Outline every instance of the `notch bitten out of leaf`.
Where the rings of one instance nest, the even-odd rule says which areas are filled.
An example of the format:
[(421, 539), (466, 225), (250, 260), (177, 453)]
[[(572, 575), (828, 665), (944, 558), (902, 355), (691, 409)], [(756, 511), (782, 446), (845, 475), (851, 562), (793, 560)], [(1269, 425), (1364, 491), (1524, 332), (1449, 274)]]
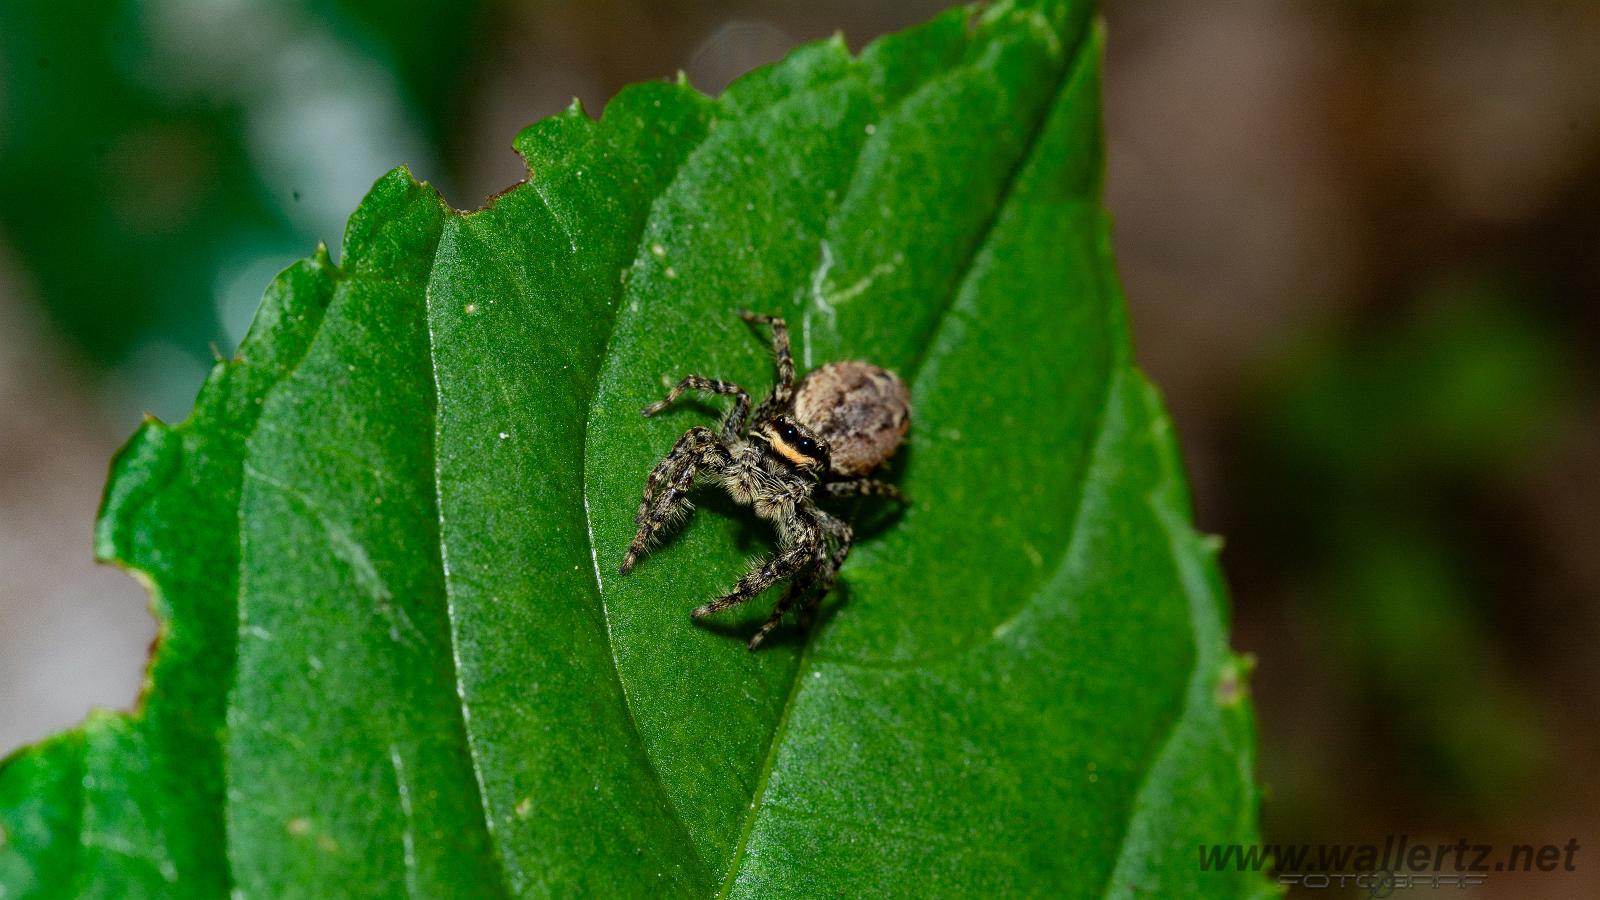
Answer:
[[(351, 218), (337, 262), (323, 250), (277, 277), (237, 358), (216, 367), (187, 422), (144, 424), (116, 459), (96, 537), (99, 555), (149, 582), (164, 631), (139, 711), (95, 717), (0, 766), (0, 882), (7, 898), (73, 896), (1235, 896), (1260, 890), (1257, 874), (1195, 871), (1194, 845), (1254, 840), (1253, 733), (1248, 700), (1218, 705), (1213, 686), (1229, 670), (1222, 585), (1211, 552), (1193, 531), (1170, 429), (1154, 392), (1133, 369), (1101, 202), (1100, 32), (1086, 3), (1020, 0), (953, 11), (852, 52), (838, 39), (804, 47), (710, 99), (677, 82), (628, 87), (594, 120), (577, 108), (529, 127), (514, 141), (532, 175), (483, 209), (459, 214), (402, 169), (381, 178)], [(772, 537), (733, 503), (691, 519), (625, 579), (610, 568), (631, 544), (641, 478), (685, 428), (678, 416), (639, 417), (670, 380), (695, 371), (734, 384), (766, 384), (774, 358), (733, 312), (744, 307), (784, 319), (800, 371), (865, 359), (903, 381), (916, 423), (880, 475), (916, 500), (886, 526), (857, 520), (854, 550), (806, 638), (780, 629), (757, 654), (742, 646), (767, 611), (749, 603), (697, 626), (684, 601), (720, 594)]]

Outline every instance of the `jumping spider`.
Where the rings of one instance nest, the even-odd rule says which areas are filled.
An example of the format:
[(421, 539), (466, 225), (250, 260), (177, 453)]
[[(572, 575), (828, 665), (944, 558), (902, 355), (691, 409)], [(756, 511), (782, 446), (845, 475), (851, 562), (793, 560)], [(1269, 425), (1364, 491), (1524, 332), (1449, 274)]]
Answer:
[(728, 593), (693, 610), (696, 619), (750, 600), (782, 578), (792, 579), (788, 590), (747, 645), (753, 651), (799, 600), (807, 617), (833, 586), (852, 545), (852, 527), (816, 506), (816, 497), (885, 496), (906, 503), (897, 487), (865, 476), (895, 453), (909, 428), (909, 393), (895, 373), (861, 361), (832, 362), (809, 373), (797, 386), (786, 324), (779, 317), (739, 311), (744, 321), (771, 327), (778, 379), (771, 394), (750, 414), (750, 395), (738, 385), (693, 374), (685, 376), (663, 399), (644, 408), (645, 417), (656, 415), (688, 390), (735, 398), (717, 433), (701, 425), (690, 428), (648, 476), (636, 520), (638, 529), (624, 556), (619, 572), (626, 575), (666, 527), (691, 510), (686, 496), (699, 480), (719, 482), (736, 502), (752, 506), (756, 515), (775, 524), (779, 554), (750, 570)]

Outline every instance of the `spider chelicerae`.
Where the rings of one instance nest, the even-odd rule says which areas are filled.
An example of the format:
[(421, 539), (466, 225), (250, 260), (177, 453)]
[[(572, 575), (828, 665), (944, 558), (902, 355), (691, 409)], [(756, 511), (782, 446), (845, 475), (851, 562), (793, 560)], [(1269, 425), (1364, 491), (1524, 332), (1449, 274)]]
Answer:
[(896, 452), (909, 428), (909, 393), (895, 373), (863, 361), (835, 361), (810, 372), (797, 384), (786, 324), (781, 317), (739, 311), (748, 323), (770, 326), (777, 372), (775, 388), (751, 415), (749, 394), (736, 384), (693, 374), (685, 376), (663, 399), (644, 408), (646, 418), (660, 412), (688, 390), (735, 398), (717, 433), (701, 425), (688, 430), (648, 476), (636, 520), (637, 531), (624, 556), (619, 572), (626, 575), (664, 530), (691, 510), (687, 494), (701, 481), (716, 481), (739, 503), (751, 506), (757, 516), (775, 524), (779, 553), (750, 569), (729, 592), (693, 610), (697, 619), (750, 600), (781, 579), (792, 579), (789, 588), (747, 645), (753, 651), (797, 602), (808, 617), (833, 586), (852, 545), (851, 525), (817, 506), (817, 497), (883, 496), (906, 502), (898, 487), (866, 476)]

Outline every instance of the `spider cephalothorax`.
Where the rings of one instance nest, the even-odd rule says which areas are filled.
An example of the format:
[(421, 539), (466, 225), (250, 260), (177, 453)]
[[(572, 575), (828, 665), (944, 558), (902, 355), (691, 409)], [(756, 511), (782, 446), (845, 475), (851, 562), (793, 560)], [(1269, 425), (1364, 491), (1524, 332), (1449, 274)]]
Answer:
[(833, 586), (852, 544), (851, 526), (815, 505), (815, 497), (886, 496), (905, 502), (897, 487), (864, 476), (888, 459), (901, 444), (909, 426), (909, 394), (896, 374), (862, 361), (843, 361), (821, 366), (796, 384), (787, 330), (782, 318), (740, 311), (745, 321), (771, 326), (778, 377), (772, 393), (751, 414), (749, 394), (737, 385), (697, 375), (686, 375), (664, 399), (645, 408), (645, 417), (658, 413), (688, 389), (735, 398), (717, 433), (701, 425), (688, 430), (648, 476), (636, 520), (638, 528), (619, 569), (626, 575), (667, 525), (688, 510), (687, 494), (700, 481), (718, 481), (738, 503), (750, 505), (759, 517), (773, 522), (778, 535), (778, 554), (749, 571), (728, 593), (693, 610), (696, 619), (749, 600), (781, 579), (791, 578), (790, 587), (748, 645), (753, 651), (797, 601), (808, 614)]

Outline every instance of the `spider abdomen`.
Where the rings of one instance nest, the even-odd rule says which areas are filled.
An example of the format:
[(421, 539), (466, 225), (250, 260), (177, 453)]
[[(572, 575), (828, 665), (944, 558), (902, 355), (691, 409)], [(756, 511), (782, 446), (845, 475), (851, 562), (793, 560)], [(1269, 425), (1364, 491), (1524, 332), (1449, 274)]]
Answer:
[(910, 402), (908, 389), (895, 373), (872, 364), (860, 361), (841, 361), (824, 365), (809, 373), (798, 385), (794, 400), (795, 418), (827, 441), (831, 449), (831, 467), (835, 474), (851, 476), (865, 475), (891, 457), (902, 443), (909, 428)]

